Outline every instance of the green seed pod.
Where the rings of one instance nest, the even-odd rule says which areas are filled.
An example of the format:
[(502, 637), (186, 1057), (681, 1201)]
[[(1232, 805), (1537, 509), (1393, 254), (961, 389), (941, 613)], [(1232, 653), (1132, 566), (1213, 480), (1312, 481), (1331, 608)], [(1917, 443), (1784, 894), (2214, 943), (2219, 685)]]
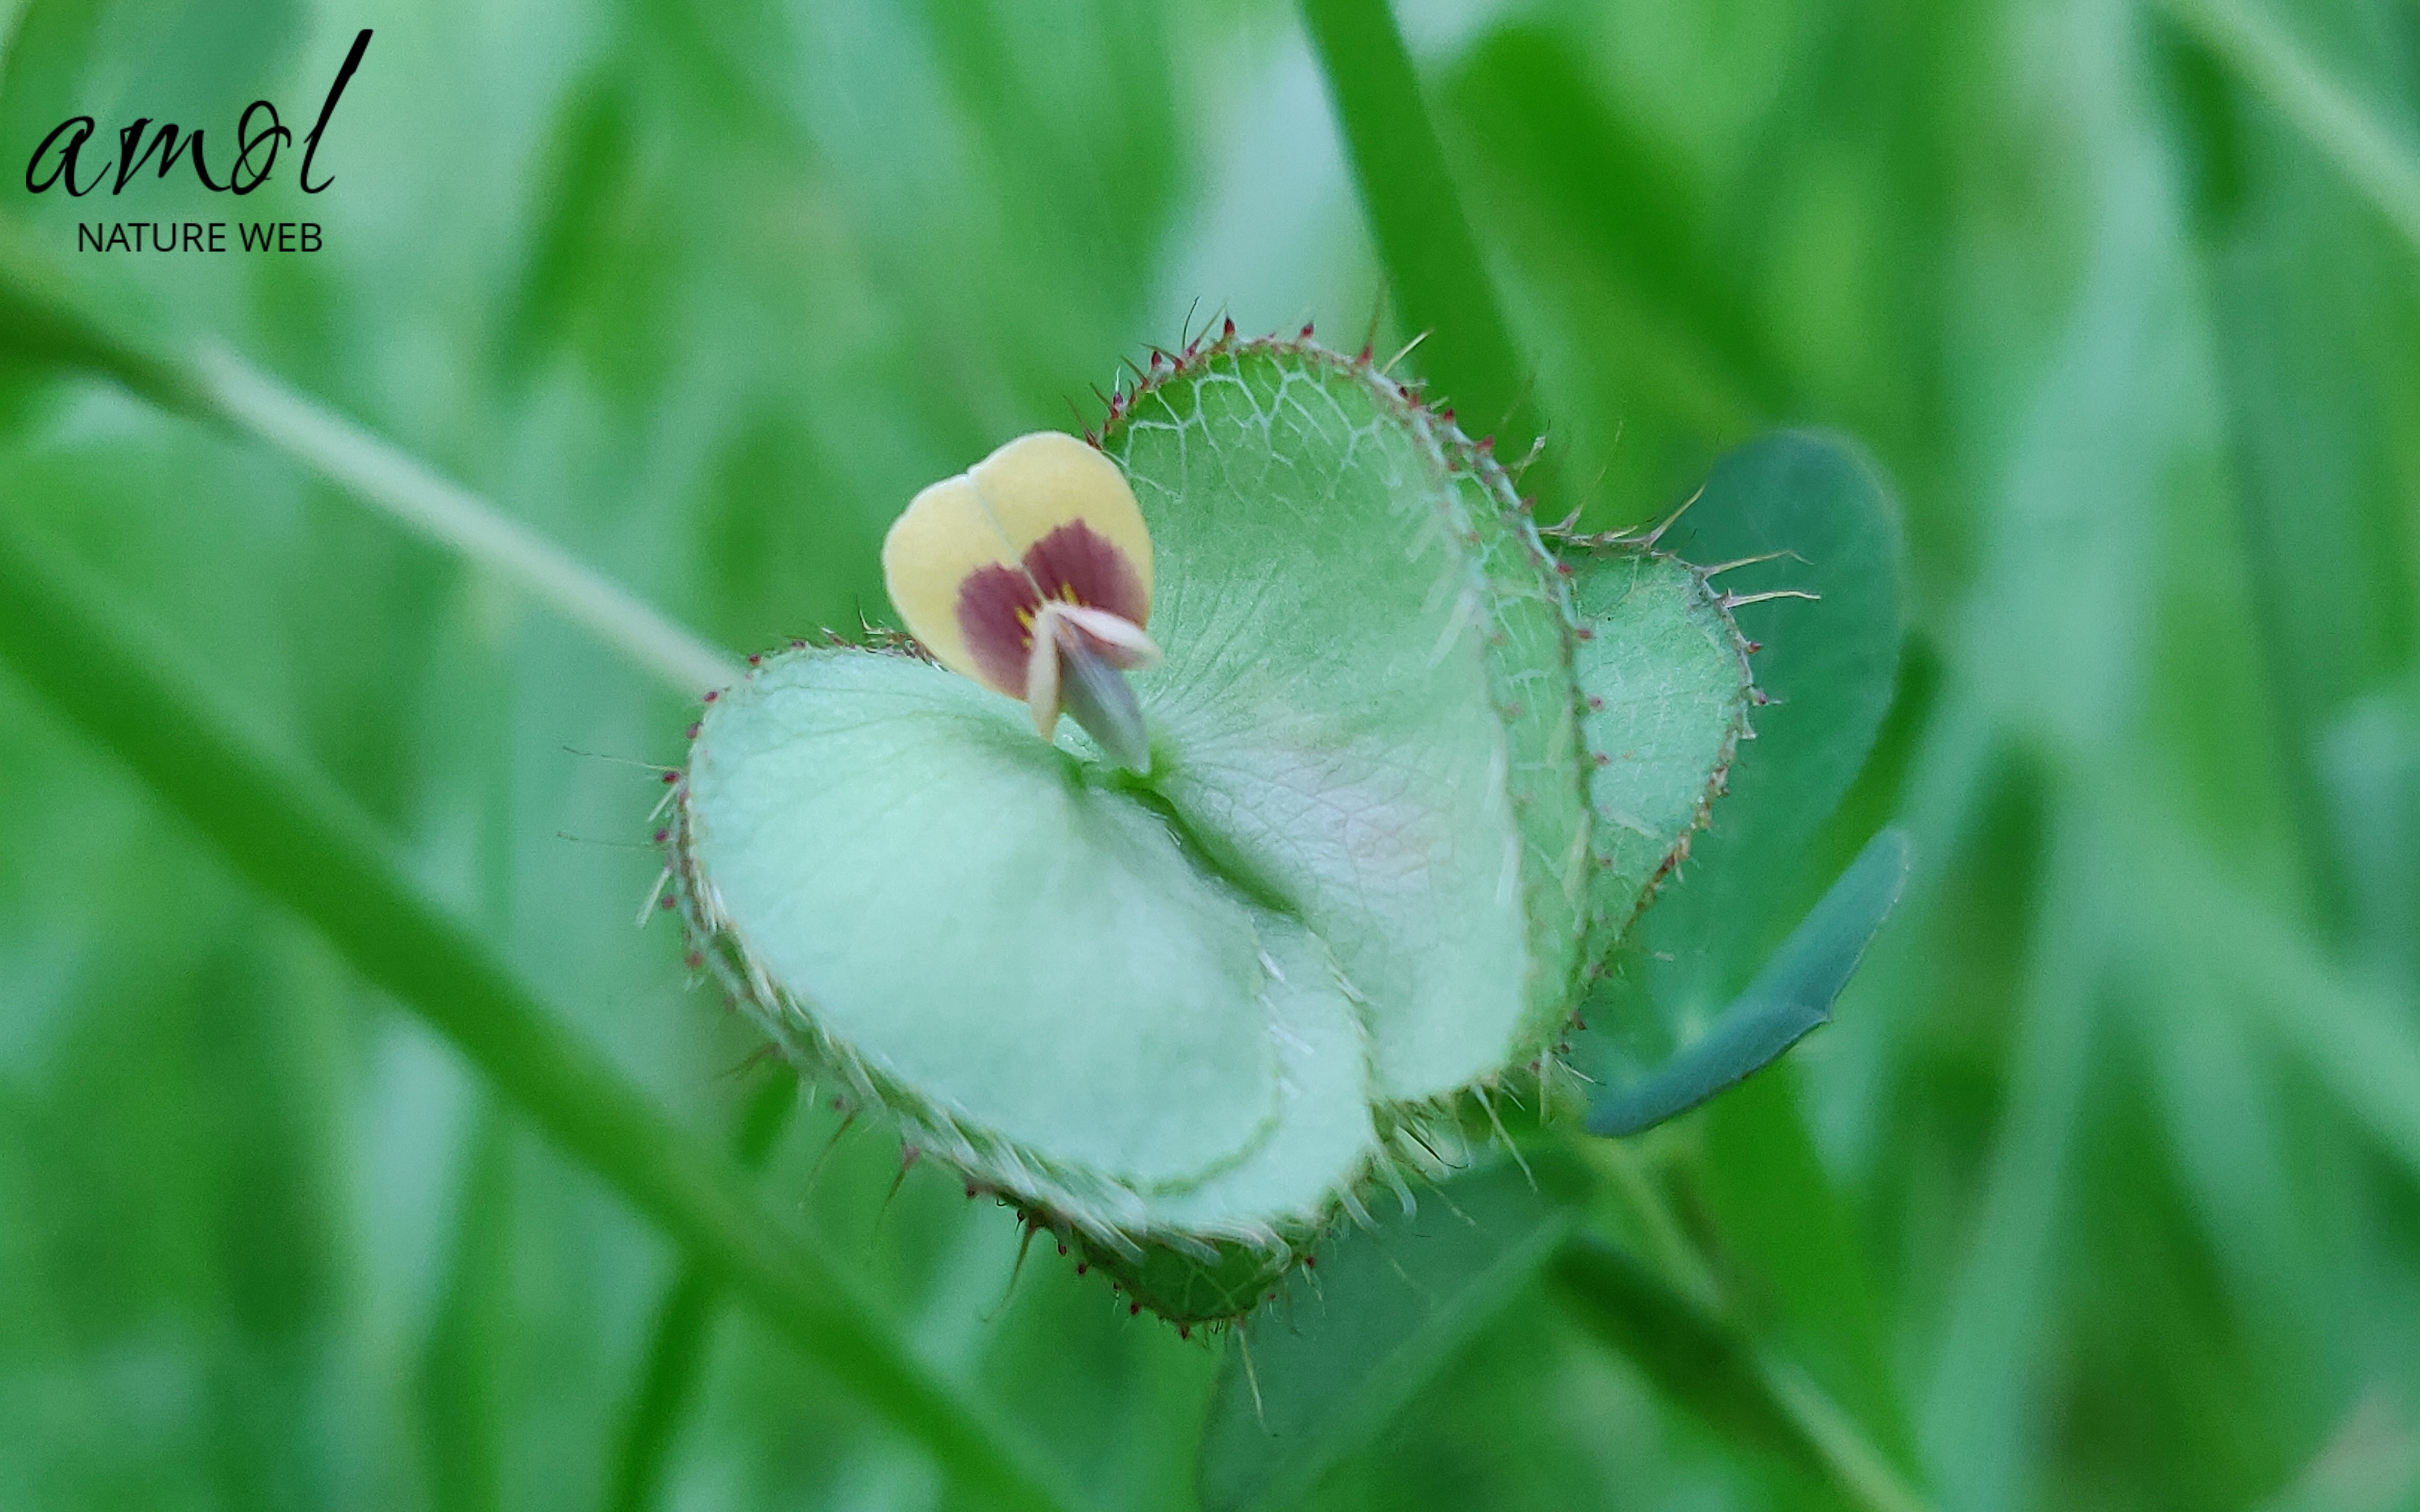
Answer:
[[(1583, 605), (1488, 452), (1371, 366), (1300, 341), (1235, 341), (1231, 333), (1119, 397), (1096, 451), (1063, 436), (1026, 437), (916, 499), (885, 545), (892, 598), (928, 653), (814, 646), (769, 657), (707, 709), (675, 799), (674, 894), (703, 957), (789, 1055), (896, 1121), (908, 1143), (1054, 1231), (1155, 1312), (1182, 1323), (1239, 1317), (1374, 1182), (1428, 1167), (1466, 1093), (1551, 1065), (1585, 969), (1625, 924), (1727, 758), (1746, 681), (1734, 651), (1727, 693), (1702, 655), (1678, 658), (1697, 694), (1590, 707), (1606, 647), (1637, 641), (1651, 659), (1731, 632), (1689, 569), (1643, 556), (1633, 592)], [(1608, 783), (1590, 754), (1621, 745), (1623, 709), (1658, 722), (1631, 775), (1692, 798), (1683, 818)], [(1591, 850), (1591, 801), (1629, 827)]]

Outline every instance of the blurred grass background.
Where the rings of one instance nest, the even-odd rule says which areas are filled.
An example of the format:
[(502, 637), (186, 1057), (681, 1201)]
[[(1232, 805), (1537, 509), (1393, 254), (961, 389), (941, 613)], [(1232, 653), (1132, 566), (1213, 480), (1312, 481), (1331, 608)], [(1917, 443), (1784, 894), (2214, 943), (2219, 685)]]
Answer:
[[(1660, 516), (1731, 445), (1783, 422), (1852, 431), (1895, 481), (1911, 543), (1912, 631), (1885, 739), (1807, 868), (1819, 880), (1889, 818), (1913, 826), (1924, 862), (1907, 905), (1827, 1029), (1743, 1094), (1629, 1147), (1746, 1327), (1811, 1363), (1879, 1344), (1841, 1395), (1940, 1507), (2420, 1507), (2420, 7), (2410, 0), (2006, 0), (1442, 5), (1402, 11), (1450, 159), (1535, 376), (1565, 491), (1598, 527)], [(232, 5), (186, 0), (28, 0), (1, 9), (0, 144), (23, 152), (64, 116), (165, 117), (224, 132), (256, 95), (304, 130), (355, 29), (377, 31), (317, 164), (334, 188), (231, 198), (154, 182), (78, 201), (6, 190), (10, 210), (91, 296), (155, 332), (210, 335), (477, 490), (736, 650), (884, 612), (874, 553), (901, 502), (1014, 432), (1092, 420), (1115, 362), (1208, 317), (1400, 345), (1318, 70), (1292, 8), (1270, 1)], [(596, 1177), (533, 1135), (427, 1031), (380, 1003), (308, 929), (260, 898), (20, 682), (0, 677), (0, 755), (15, 792), (0, 858), (0, 1507), (596, 1507), (608, 1498), (673, 1253)], [(751, 1036), (685, 981), (673, 935), (628, 927), (657, 869), (645, 821), (690, 713), (603, 648), (258, 446), (13, 360), (0, 374), (0, 517), (88, 573), (206, 698), (334, 782), (402, 845), (414, 873), (665, 1105), (719, 1141), (754, 1088)], [(896, 1142), (811, 1108), (778, 1141), (768, 1178), (925, 1352), (1104, 1505), (1185, 1505), (1218, 1348), (1138, 1320), (1060, 1263), (1016, 1265), (1016, 1225), (927, 1167), (897, 1175)], [(1522, 1298), (1319, 1492), (1326, 1506), (1835, 1506), (1841, 1493), (1683, 1404), (1539, 1292)], [(666, 1423), (663, 1506), (891, 1508), (952, 1501), (926, 1460), (748, 1316), (719, 1323), (695, 1403)], [(73, 255), (75, 220), (318, 219), (317, 256)]]

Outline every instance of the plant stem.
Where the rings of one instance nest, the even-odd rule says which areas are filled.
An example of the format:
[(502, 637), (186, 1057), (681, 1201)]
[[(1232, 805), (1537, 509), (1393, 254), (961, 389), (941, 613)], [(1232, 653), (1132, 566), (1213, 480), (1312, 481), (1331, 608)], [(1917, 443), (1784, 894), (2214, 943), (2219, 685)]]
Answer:
[(1565, 1241), (1546, 1266), (1547, 1282), (1581, 1325), (1626, 1356), (1666, 1394), (1740, 1443), (1762, 1449), (1830, 1482), (1851, 1504), (1869, 1512), (1922, 1512), (1927, 1504), (1908, 1486), (1854, 1420), (1802, 1372), (1769, 1356), (1736, 1323), (1679, 1292), (1619, 1248), (1586, 1233)]
[[(1414, 66), (1386, 0), (1302, 0), (1301, 10), (1343, 134), (1360, 200), (1405, 328), (1427, 335), (1416, 360), (1473, 435), (1495, 434), (1500, 456), (1522, 457), (1544, 431), (1528, 365), (1517, 350), (1421, 93)], [(1551, 460), (1543, 454), (1521, 477), (1523, 491), (1543, 499), (1551, 492)]]
[(212, 846), (238, 874), (313, 925), (364, 976), (443, 1036), (573, 1158), (594, 1168), (706, 1269), (880, 1416), (928, 1449), (942, 1467), (996, 1504), (1045, 1510), (1064, 1506), (985, 1413), (912, 1355), (876, 1308), (810, 1242), (766, 1214), (745, 1176), (667, 1117), (612, 1064), (566, 1027), (482, 943), (415, 891), (365, 820), (316, 773), (292, 768), (185, 694), (156, 648), (117, 633), (115, 616), (0, 527), (0, 660), (64, 716), (116, 756)]
[(395, 446), (290, 389), (216, 342), (191, 353), (135, 334), (111, 316), (94, 312), (50, 263), (26, 248), (22, 231), (0, 224), (0, 351), (102, 376), (174, 413), (216, 421), (278, 448), (401, 523), (533, 594), (690, 699), (737, 681), (741, 671), (732, 658), (479, 496), (442, 477)]
[(734, 684), (742, 673), (733, 659), (478, 496), (439, 476), (409, 456), (250, 366), (224, 346), (205, 346), (193, 371), (213, 413), (239, 429), (273, 445), (412, 529), (535, 595), (689, 698)]

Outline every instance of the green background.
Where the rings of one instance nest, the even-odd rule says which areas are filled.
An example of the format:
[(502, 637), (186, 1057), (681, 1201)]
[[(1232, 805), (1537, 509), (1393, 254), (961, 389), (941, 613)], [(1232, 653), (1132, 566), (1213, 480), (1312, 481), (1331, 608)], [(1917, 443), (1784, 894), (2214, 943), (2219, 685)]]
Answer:
[[(1727, 448), (1780, 423), (1846, 430), (1893, 481), (1909, 539), (1910, 633), (1885, 735), (1843, 809), (1771, 887), (1804, 898), (1894, 817), (1920, 856), (1907, 900), (1826, 1028), (1771, 1077), (1620, 1152), (1676, 1232), (1628, 1236), (1769, 1351), (1820, 1377), (1928, 1504), (1947, 1508), (2420, 1506), (2420, 7), (2410, 0), (1730, 0), (1404, 8), (1425, 91), (1548, 422), (1559, 493), (1608, 528), (1668, 512)], [(39, 0), (0, 8), (0, 200), (82, 295), (162, 341), (210, 336), (473, 489), (734, 650), (884, 614), (878, 535), (910, 493), (1026, 429), (1093, 424), (1117, 363), (1210, 318), (1401, 346), (1316, 63), (1288, 7), (1098, 0), (303, 6)], [(571, 1162), (12, 676), (0, 680), (0, 1507), (594, 1507), (607, 1498), (674, 1253), (590, 1168)], [(690, 710), (594, 641), (254, 443), (12, 359), (0, 375), (0, 522), (81, 570), (178, 685), (334, 783), (393, 839), (410, 872), (681, 1121), (721, 1141), (757, 1082), (751, 1035), (685, 974), (673, 930), (628, 927), (659, 865), (644, 838)], [(922, 1166), (817, 1104), (781, 1136), (765, 1190), (1051, 1473), (1106, 1505), (1184, 1505), (1221, 1346), (1140, 1320), (1039, 1246), (1019, 1276), (1014, 1219)], [(1325, 1506), (1833, 1507), (1848, 1494), (1603, 1342), (1541, 1286), (1489, 1321), (1317, 1495)], [(840, 1379), (735, 1311), (667, 1433), (662, 1506), (972, 1506)], [(297, 151), (246, 199), (143, 179), (118, 196), (26, 195), (15, 165), (62, 117), (172, 118), (224, 139), (256, 95), (302, 132), (358, 27), (377, 34), (318, 160), (331, 191), (296, 193)], [(318, 255), (75, 254), (78, 219), (318, 220)], [(1752, 967), (1772, 921), (1717, 946)]]

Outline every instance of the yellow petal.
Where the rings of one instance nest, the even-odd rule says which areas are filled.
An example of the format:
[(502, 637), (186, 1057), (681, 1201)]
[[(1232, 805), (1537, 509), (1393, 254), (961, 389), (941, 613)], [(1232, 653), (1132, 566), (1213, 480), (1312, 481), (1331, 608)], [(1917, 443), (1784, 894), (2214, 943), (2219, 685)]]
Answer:
[(886, 586), (908, 631), (947, 667), (988, 685), (969, 648), (958, 613), (960, 588), (970, 575), (985, 567), (1001, 566), (1022, 573), (1026, 550), (1062, 525), (1079, 521), (1124, 553), (1140, 583), (1146, 607), (1152, 581), (1152, 544), (1132, 491), (1118, 465), (1089, 444), (1064, 433), (1047, 431), (1024, 435), (1004, 444), (968, 472), (934, 484), (918, 493), (889, 531), (882, 550)]

